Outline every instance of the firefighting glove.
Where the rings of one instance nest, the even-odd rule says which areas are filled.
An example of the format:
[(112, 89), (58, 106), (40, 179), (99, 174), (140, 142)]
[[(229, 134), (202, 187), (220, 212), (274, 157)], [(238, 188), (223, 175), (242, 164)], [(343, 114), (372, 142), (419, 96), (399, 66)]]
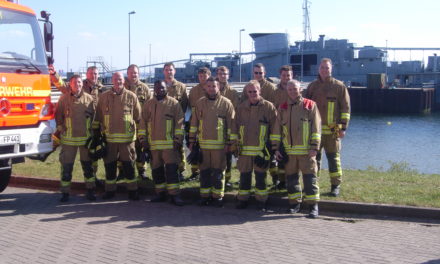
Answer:
[(187, 157), (187, 162), (190, 164), (194, 165), (199, 164), (201, 154), (200, 147), (198, 143), (194, 143), (192, 149), (190, 153)]
[(182, 144), (181, 143), (177, 141), (173, 141), (173, 146), (174, 150), (181, 151), (182, 147)]
[(145, 162), (147, 163), (151, 163), (152, 157), (152, 156), (151, 152), (149, 148), (148, 149), (144, 148), (143, 151), (144, 156), (145, 158)]
[(254, 161), (255, 163), (259, 168), (266, 169), (269, 167), (270, 163), (270, 155), (268, 150), (266, 147), (255, 157)]
[(282, 165), (286, 165), (289, 159), (288, 154), (286, 152), (284, 147), (282, 146), (279, 151), (282, 156), (282, 159), (280, 160), (278, 160), (278, 164), (282, 166)]
[(184, 129), (185, 137), (184, 137), (186, 144), (186, 145), (189, 149), (190, 142), (189, 138), (190, 122), (188, 121), (184, 123)]
[(52, 133), (53, 149), (54, 150), (56, 150), (59, 145), (61, 144), (61, 139), (60, 141), (61, 136), (61, 132), (58, 130), (57, 129), (53, 135)]
[(230, 151), (237, 159), (239, 155), (239, 147), (238, 143), (233, 143), (230, 147)]
[(141, 143), (142, 147), (142, 151), (145, 158), (145, 162), (150, 163), (152, 157), (149, 143), (146, 137), (140, 137), (139, 139)]

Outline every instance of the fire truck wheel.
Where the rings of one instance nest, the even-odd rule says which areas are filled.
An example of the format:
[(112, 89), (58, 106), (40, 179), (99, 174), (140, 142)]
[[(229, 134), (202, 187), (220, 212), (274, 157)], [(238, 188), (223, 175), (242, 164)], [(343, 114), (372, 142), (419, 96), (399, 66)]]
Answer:
[(5, 170), (0, 170), (0, 192), (3, 192), (7, 186), (9, 182), (11, 176), (12, 170), (13, 169), (7, 169)]

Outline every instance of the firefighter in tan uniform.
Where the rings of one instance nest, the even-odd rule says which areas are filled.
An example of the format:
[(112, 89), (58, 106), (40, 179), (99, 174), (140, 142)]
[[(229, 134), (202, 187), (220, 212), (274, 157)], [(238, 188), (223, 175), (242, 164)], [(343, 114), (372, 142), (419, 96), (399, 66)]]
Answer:
[[(286, 174), (288, 197), (290, 207), (289, 209), (290, 213), (296, 213), (300, 211), (300, 205), (303, 199), (309, 207), (309, 217), (314, 218), (318, 217), (319, 188), (318, 184), (316, 156), (319, 148), (321, 132), (321, 118), (316, 103), (310, 99), (306, 99), (301, 96), (301, 88), (300, 83), (296, 80), (289, 80), (287, 86), (288, 100), (279, 107), (279, 112), (278, 121), (281, 125), (281, 137), (285, 151), (284, 155), (288, 155), (287, 162), (285, 166)], [(299, 176), (300, 171), (302, 172), (303, 182), (305, 193), (303, 198)], [(284, 158), (280, 151), (275, 151), (277, 159)]]
[[(91, 66), (87, 68), (86, 78), (83, 82), (83, 86), (82, 90), (86, 93), (92, 95), (94, 105), (96, 109), (98, 101), (100, 95), (105, 91), (105, 87), (99, 80), (99, 72), (97, 66)], [(49, 66), (51, 72), (50, 77), (51, 81), (55, 87), (63, 93), (63, 94), (68, 92), (70, 88), (68, 84), (65, 84), (52, 65)], [(102, 184), (97, 178), (98, 163), (98, 159), (92, 159), (92, 164), (95, 178), (97, 179), (97, 183)]]
[(230, 151), (230, 144), (237, 139), (236, 135), (231, 134), (231, 129), (235, 114), (233, 105), (229, 100), (219, 94), (219, 83), (214, 78), (210, 77), (207, 81), (205, 87), (207, 95), (196, 103), (195, 111), (192, 116), (191, 120), (190, 135), (190, 149), (191, 151), (197, 140), (200, 145), (202, 157), (200, 164), (200, 190), (201, 196), (200, 205), (209, 205), (214, 198), (214, 206), (223, 207), (224, 185), (224, 171), (226, 167), (226, 152)]
[[(198, 74), (199, 84), (190, 89), (189, 96), (189, 106), (191, 110), (191, 113), (194, 113), (196, 103), (200, 98), (205, 97), (206, 93), (204, 88), (206, 81), (211, 75), (211, 71), (206, 67), (202, 67), (198, 70)], [(193, 180), (198, 178), (200, 173), (199, 169), (198, 164), (191, 164), (191, 169), (192, 173), (189, 179)], [(190, 120), (185, 126), (185, 132), (188, 136), (189, 134)], [(187, 146), (189, 146), (189, 138), (187, 138)]]
[(95, 185), (95, 177), (93, 173), (92, 162), (85, 144), (88, 138), (92, 137), (92, 124), (95, 113), (95, 106), (93, 103), (93, 97), (82, 90), (83, 84), (80, 75), (73, 75), (70, 80), (70, 87), (69, 92), (64, 93), (59, 100), (57, 106), (55, 120), (56, 118), (57, 129), (60, 133), (61, 137), (61, 150), (59, 158), (61, 165), (61, 191), (62, 193), (61, 202), (67, 202), (69, 198), (70, 188), (74, 163), (76, 155), (79, 149), (80, 156), (80, 160), (85, 180), (87, 192), (85, 197), (91, 201), (97, 200), (94, 193)]
[(117, 172), (117, 162), (119, 159), (122, 163), (127, 185), (130, 200), (138, 200), (139, 196), (137, 190), (137, 182), (135, 175), (134, 163), (136, 158), (135, 146), (136, 130), (141, 117), (141, 108), (137, 96), (132, 92), (124, 88), (124, 78), (122, 72), (115, 72), (112, 77), (112, 81), (113, 85), (112, 89), (102, 94), (99, 99), (94, 125), (94, 129), (99, 128), (105, 137), (107, 142), (107, 152), (104, 158), (104, 162), (106, 174), (106, 179), (104, 199), (110, 199), (115, 197)]
[[(229, 78), (229, 69), (224, 66), (219, 66), (216, 71), (217, 77), (215, 78), (219, 81), (220, 87), (220, 94), (230, 100), (234, 107), (234, 111), (240, 103), (240, 98), (238, 92), (230, 86), (228, 82)], [(233, 188), (230, 182), (232, 175), (231, 171), (232, 169), (232, 153), (227, 151), (226, 156), (226, 161), (225, 182), (225, 186), (229, 189)]]
[(335, 197), (339, 195), (342, 178), (342, 170), (340, 157), (341, 141), (345, 134), (350, 118), (350, 97), (347, 88), (341, 81), (337, 80), (331, 76), (332, 70), (332, 63), (330, 59), (326, 58), (321, 60), (319, 68), (319, 74), (318, 79), (310, 83), (304, 96), (316, 102), (322, 118), (322, 138), (321, 143), (317, 157), (318, 167), (318, 171), (320, 167), (322, 152), (322, 148), (324, 148), (328, 162), (329, 171), (331, 183), (331, 190), (330, 194)]
[(255, 197), (257, 201), (257, 208), (262, 211), (266, 211), (266, 203), (268, 196), (268, 192), (266, 182), (266, 176), (270, 161), (270, 155), (265, 142), (270, 140), (271, 144), (270, 148), (274, 151), (278, 150), (280, 139), (279, 128), (276, 124), (277, 112), (274, 105), (260, 96), (260, 86), (258, 81), (252, 79), (244, 88), (243, 92), (247, 93), (248, 100), (240, 104), (236, 112), (236, 117), (233, 128), (233, 133), (238, 135), (237, 149), (233, 148), (238, 155), (237, 167), (240, 173), (240, 183), (238, 195), (238, 203), (236, 208), (243, 209), (248, 206), (248, 201), (250, 196), (252, 179), (252, 171), (255, 175)]
[[(151, 98), (151, 93), (149, 89), (148, 85), (140, 81), (139, 76), (139, 66), (133, 64), (128, 67), (127, 72), (127, 79), (125, 83), (125, 88), (130, 91), (136, 94), (140, 104), (142, 110), (143, 105)], [(136, 159), (136, 165), (138, 172), (138, 174), (141, 179), (147, 179), (146, 171), (145, 156), (143, 155), (142, 146), (138, 139), (135, 141)], [(118, 181), (125, 178), (122, 174), (118, 176)], [(120, 163), (117, 165), (122, 173), (122, 164)]]
[[(174, 78), (176, 72), (175, 67), (173, 63), (165, 63), (163, 69), (164, 76), (164, 80), (167, 86), (167, 95), (171, 97), (176, 99), (180, 104), (182, 108), (182, 111), (185, 115), (188, 105), (188, 97), (185, 84), (178, 81)], [(179, 176), (182, 181), (183, 179), (183, 172), (185, 169), (186, 162), (184, 154), (183, 145), (179, 152), (180, 152), (179, 159), (180, 157), (179, 166)]]
[[(274, 101), (274, 97), (275, 85), (267, 80), (266, 77), (266, 73), (264, 65), (262, 63), (258, 63), (254, 65), (253, 70), (253, 79), (258, 81), (260, 83), (261, 91), (261, 95), (264, 99), (273, 103)], [(242, 102), (247, 100), (247, 95), (243, 93), (241, 99)]]
[(183, 201), (180, 197), (180, 185), (178, 175), (178, 163), (179, 159), (178, 152), (183, 143), (183, 124), (184, 116), (180, 105), (177, 100), (167, 95), (165, 82), (157, 80), (154, 84), (154, 97), (144, 104), (139, 132), (139, 137), (143, 143), (144, 149), (149, 149), (151, 152), (151, 168), (157, 196), (150, 201), (155, 202), (162, 202), (167, 200), (167, 191), (173, 204), (180, 206), (184, 205)]
[[(273, 103), (277, 110), (282, 103), (284, 103), (288, 97), (287, 90), (287, 82), (293, 79), (293, 73), (291, 65), (284, 65), (279, 68), (280, 79), (280, 83), (276, 87), (274, 94), (274, 99)], [(285, 164), (280, 160), (275, 167), (271, 162), (270, 174), (271, 173), (273, 184), (276, 189), (285, 189), (286, 186), (285, 181), (285, 168), (284, 170)]]

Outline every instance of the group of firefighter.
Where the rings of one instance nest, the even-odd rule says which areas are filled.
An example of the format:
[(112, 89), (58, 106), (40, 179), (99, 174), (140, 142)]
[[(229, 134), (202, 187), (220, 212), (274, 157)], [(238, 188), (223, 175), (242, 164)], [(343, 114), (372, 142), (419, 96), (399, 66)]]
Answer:
[[(147, 178), (145, 162), (149, 162), (156, 193), (151, 202), (164, 202), (168, 200), (179, 206), (185, 205), (179, 192), (186, 160), (191, 166), (191, 179), (200, 178), (200, 205), (222, 207), (225, 187), (231, 184), (231, 171), (233, 156), (237, 159), (237, 168), (240, 174), (236, 209), (247, 209), (252, 191), (252, 175), (255, 175), (254, 193), (257, 210), (266, 211), (268, 198), (267, 171), (272, 177), (273, 185), (280, 189), (287, 188), (290, 213), (299, 213), (303, 201), (308, 207), (308, 217), (318, 218), (318, 203), (320, 196), (318, 181), (322, 149), (326, 154), (331, 182), (330, 196), (339, 196), (342, 173), (340, 158), (341, 140), (345, 135), (350, 117), (350, 101), (347, 89), (343, 83), (332, 77), (332, 61), (325, 57), (320, 63), (318, 78), (309, 84), (306, 91), (302, 93), (300, 82), (294, 79), (292, 67), (287, 65), (280, 67), (280, 83), (276, 85), (266, 79), (265, 66), (260, 63), (253, 65), (253, 79), (246, 84), (241, 95), (228, 84), (229, 70), (226, 66), (217, 67), (215, 79), (208, 68), (203, 67), (198, 70), (199, 83), (187, 93), (185, 85), (174, 78), (176, 70), (172, 62), (163, 66), (164, 80), (155, 81), (153, 92), (139, 78), (139, 68), (135, 65), (129, 65), (125, 79), (122, 72), (112, 74), (112, 87), (108, 90), (98, 81), (99, 73), (96, 67), (88, 68), (85, 81), (78, 75), (71, 76), (69, 83), (64, 83), (50, 66), (51, 81), (62, 93), (56, 108), (56, 137), (60, 138), (61, 186), (61, 202), (68, 201), (75, 157), (79, 149), (86, 189), (86, 199), (96, 201), (95, 191), (98, 160), (103, 158), (105, 170), (105, 192), (102, 199), (110, 199), (115, 196), (118, 178), (125, 178), (129, 200), (139, 200), (138, 177)], [(188, 107), (192, 110), (189, 120), (185, 123), (185, 114)], [(189, 150), (189, 155), (184, 157), (184, 143)], [(301, 187), (300, 175), (302, 175), (304, 191)]]

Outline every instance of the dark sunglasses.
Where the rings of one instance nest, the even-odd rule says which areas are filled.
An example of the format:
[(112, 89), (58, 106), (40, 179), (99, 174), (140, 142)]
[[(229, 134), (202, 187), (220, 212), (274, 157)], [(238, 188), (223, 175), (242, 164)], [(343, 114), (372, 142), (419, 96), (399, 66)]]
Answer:
[(264, 73), (262, 72), (254, 72), (254, 74), (261, 75)]

